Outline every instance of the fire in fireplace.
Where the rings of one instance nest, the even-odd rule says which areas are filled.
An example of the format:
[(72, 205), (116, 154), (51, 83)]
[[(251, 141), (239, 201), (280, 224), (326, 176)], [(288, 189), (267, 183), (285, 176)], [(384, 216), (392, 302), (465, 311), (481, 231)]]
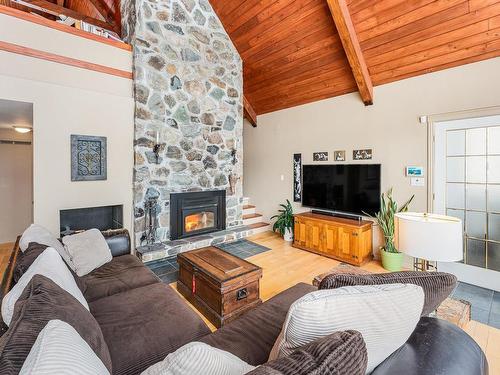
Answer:
[(226, 213), (226, 197), (225, 190), (219, 190), (217, 191), (193, 192), (171, 194), (170, 207), (170, 213), (171, 227), (170, 236), (171, 240), (190, 237), (195, 235), (204, 234), (225, 229)]

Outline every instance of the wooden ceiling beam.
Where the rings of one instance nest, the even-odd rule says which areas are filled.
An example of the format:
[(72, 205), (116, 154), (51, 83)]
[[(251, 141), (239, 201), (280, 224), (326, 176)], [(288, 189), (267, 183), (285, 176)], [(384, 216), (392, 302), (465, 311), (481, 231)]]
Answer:
[(244, 117), (250, 122), (253, 127), (257, 127), (257, 115), (255, 111), (250, 103), (247, 99), (245, 95), (243, 96), (244, 112)]
[(108, 6), (104, 0), (89, 0), (90, 2), (101, 16), (111, 25), (113, 25), (114, 29), (115, 31), (116, 29), (115, 25), (116, 19), (115, 21), (114, 11)]
[(63, 7), (45, 0), (13, 0), (17, 3), (27, 6), (32, 7), (36, 9), (41, 10), (53, 15), (63, 15), (74, 19), (83, 21), (92, 25), (103, 28), (107, 30), (114, 30), (114, 26), (106, 22), (97, 19), (92, 17), (89, 17), (68, 8)]
[(352, 21), (347, 4), (345, 0), (327, 0), (328, 5), (341, 40), (345, 52), (348, 60), (361, 97), (365, 105), (369, 105), (373, 104), (373, 86), (365, 60)]

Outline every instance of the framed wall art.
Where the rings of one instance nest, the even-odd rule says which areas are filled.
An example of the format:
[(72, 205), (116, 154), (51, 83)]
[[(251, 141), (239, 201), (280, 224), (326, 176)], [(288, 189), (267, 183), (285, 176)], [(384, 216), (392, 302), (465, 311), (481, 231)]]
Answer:
[(361, 149), (359, 150), (354, 150), (353, 153), (353, 160), (371, 160), (372, 158), (372, 149)]
[(334, 151), (334, 161), (338, 161), (337, 162), (341, 161), (345, 161), (346, 159), (346, 153), (343, 149), (342, 151)]
[(302, 158), (300, 153), (293, 155), (293, 198), (294, 202), (301, 202), (302, 198)]
[(107, 141), (106, 137), (78, 135), (71, 135), (71, 181), (86, 181), (107, 180)]
[(316, 152), (314, 153), (313, 154), (313, 161), (328, 161), (328, 152)]

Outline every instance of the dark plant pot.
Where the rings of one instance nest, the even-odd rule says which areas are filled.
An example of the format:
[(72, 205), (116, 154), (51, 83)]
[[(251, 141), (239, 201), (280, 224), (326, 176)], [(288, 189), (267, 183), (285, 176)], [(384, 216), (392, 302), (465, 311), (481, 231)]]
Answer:
[(387, 252), (383, 249), (380, 249), (382, 264), (383, 268), (391, 272), (397, 272), (402, 270), (403, 260), (404, 262), (404, 257), (403, 253), (399, 253)]

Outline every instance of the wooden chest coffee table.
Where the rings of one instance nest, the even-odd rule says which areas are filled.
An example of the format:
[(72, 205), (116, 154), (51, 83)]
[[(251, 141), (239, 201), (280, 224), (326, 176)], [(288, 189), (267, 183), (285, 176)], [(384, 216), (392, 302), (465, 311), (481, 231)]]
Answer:
[(201, 312), (211, 322), (218, 328), (249, 310), (262, 303), (259, 294), (259, 282), (262, 275), (261, 268), (245, 260), (241, 259), (215, 247), (207, 247), (200, 249), (178, 254), (177, 259), (179, 266), (179, 275), (177, 283), (178, 291)]

